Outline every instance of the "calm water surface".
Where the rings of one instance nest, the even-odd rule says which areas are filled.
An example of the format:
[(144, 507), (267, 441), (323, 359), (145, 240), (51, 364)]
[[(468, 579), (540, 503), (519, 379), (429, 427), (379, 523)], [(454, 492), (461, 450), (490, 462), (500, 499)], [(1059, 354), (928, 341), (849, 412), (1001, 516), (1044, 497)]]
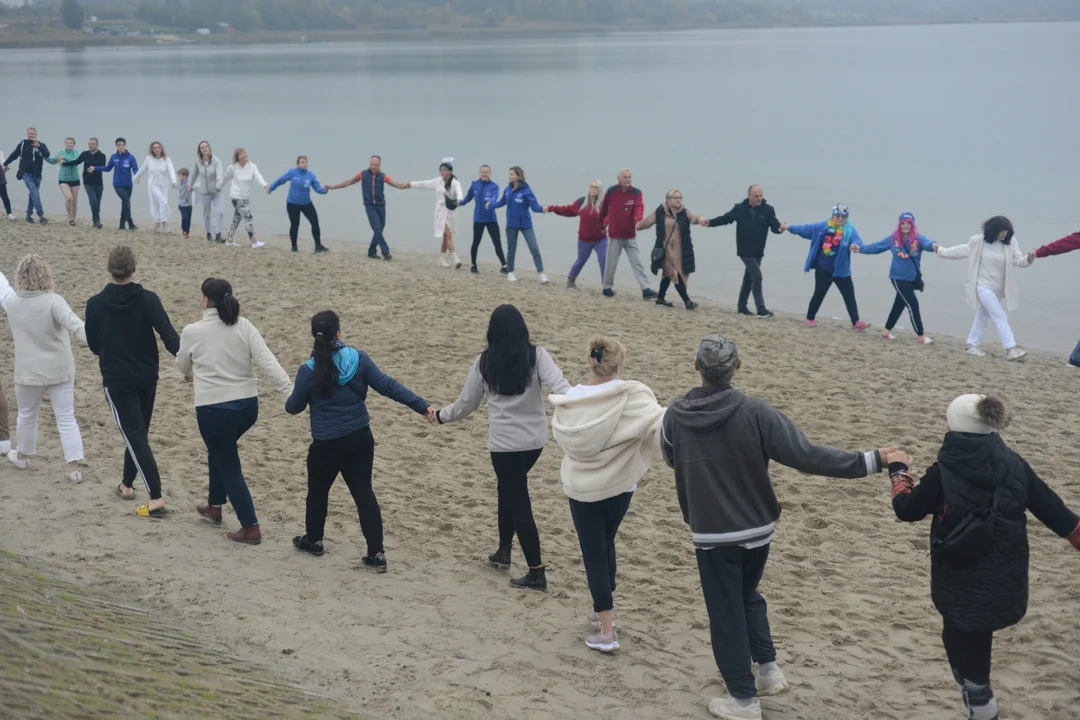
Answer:
[[(0, 145), (9, 153), (31, 123), (51, 148), (60, 148), (65, 135), (100, 137), (107, 151), (115, 135), (124, 135), (140, 160), (150, 140), (162, 140), (177, 166), (193, 164), (197, 141), (207, 138), (222, 157), (243, 145), (268, 179), (281, 174), (304, 152), (323, 183), (339, 182), (365, 167), (369, 153), (382, 154), (386, 171), (399, 180), (434, 178), (441, 157), (452, 156), (466, 185), (481, 163), (492, 164), (500, 181), (509, 165), (522, 165), (541, 204), (566, 204), (583, 194), (591, 178), (613, 183), (619, 167), (630, 166), (651, 210), (672, 186), (682, 190), (691, 211), (718, 215), (745, 196), (747, 184), (761, 182), (782, 220), (798, 224), (824, 219), (834, 202), (846, 203), (864, 240), (876, 240), (891, 232), (900, 211), (912, 210), (924, 234), (946, 245), (964, 242), (993, 213), (1012, 217), (1024, 251), (1080, 228), (1080, 145), (1075, 141), (1080, 98), (1074, 91), (1080, 60), (1080, 24), (1045, 24), (637, 33), (526, 39), (241, 47), (164, 47), (0, 52), (4, 77), (19, 77), (0, 116)], [(1020, 275), (1021, 307), (1011, 318), (1023, 345), (1066, 351), (1080, 335), (1080, 254), (1038, 263)], [(923, 308), (928, 334), (966, 335), (971, 315), (963, 300), (964, 263), (927, 259)], [(694, 230), (699, 272), (692, 278), (691, 293), (734, 303), (743, 268), (734, 252), (734, 230)], [(774, 309), (804, 312), (813, 280), (801, 273), (807, 241), (786, 234), (770, 239), (765, 263), (767, 300)], [(431, 191), (389, 191), (388, 239), (396, 249), (434, 251)], [(316, 199), (327, 242), (370, 239), (358, 187)], [(880, 327), (892, 302), (887, 256), (855, 258), (855, 278), (862, 316)], [(536, 222), (545, 263), (554, 282), (562, 282), (576, 247), (576, 221), (546, 215)], [(285, 233), (284, 191), (254, 200), (257, 227), (261, 232)], [(46, 168), (44, 197), (47, 213), (62, 211), (54, 168)], [(136, 219), (149, 220), (144, 185), (133, 197)], [(836, 292), (827, 300), (821, 316), (845, 314)], [(16, 207), (25, 206), (25, 192), (11, 173), (9, 185)], [(616, 288), (636, 290), (624, 259)], [(533, 281), (528, 253), (522, 245), (519, 266), (523, 279)], [(115, 218), (120, 206), (109, 191), (103, 213)], [(599, 272), (590, 266), (581, 277), (595, 283)], [(463, 257), (471, 238), (457, 242)], [(487, 244), (481, 258), (495, 259)]]

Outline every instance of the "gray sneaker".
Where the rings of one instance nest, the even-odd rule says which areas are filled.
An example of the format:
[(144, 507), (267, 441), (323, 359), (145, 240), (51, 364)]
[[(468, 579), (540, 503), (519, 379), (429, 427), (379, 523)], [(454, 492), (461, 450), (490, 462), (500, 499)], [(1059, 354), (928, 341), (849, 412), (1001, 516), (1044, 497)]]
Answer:
[(606, 653), (610, 653), (616, 650), (620, 647), (617, 637), (617, 632), (613, 629), (609, 635), (605, 635), (601, 633), (587, 636), (586, 641), (586, 647)]
[[(592, 628), (598, 631), (602, 628), (601, 621), (598, 612), (591, 612), (587, 617), (587, 621)], [(615, 617), (613, 612), (613, 627), (615, 626), (614, 617)]]

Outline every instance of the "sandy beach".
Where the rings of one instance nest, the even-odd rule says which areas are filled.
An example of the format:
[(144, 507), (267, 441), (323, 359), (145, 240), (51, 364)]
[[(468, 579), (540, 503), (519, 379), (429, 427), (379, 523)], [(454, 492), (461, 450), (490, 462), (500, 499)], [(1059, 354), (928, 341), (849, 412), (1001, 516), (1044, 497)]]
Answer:
[[(206, 497), (205, 449), (196, 427), (191, 393), (165, 352), (151, 434), (171, 515), (164, 520), (142, 520), (114, 494), (122, 467), (122, 442), (103, 397), (96, 358), (77, 347), (76, 408), (86, 447), (85, 483), (68, 484), (51, 411), (42, 410), (38, 455), (26, 473), (0, 464), (0, 548), (47, 561), (119, 599), (151, 605), (228, 652), (373, 718), (707, 719), (706, 700), (724, 690), (714, 663), (690, 534), (679, 513), (671, 470), (657, 465), (641, 484), (619, 536), (619, 653), (605, 657), (583, 646), (591, 603), (558, 467), (562, 454), (551, 440), (531, 477), (531, 492), (548, 574), (548, 593), (515, 591), (485, 560), (497, 543), (495, 481), (487, 451), (485, 409), (460, 425), (432, 428), (417, 415), (376, 395), (368, 399), (377, 443), (374, 486), (383, 509), (390, 572), (379, 576), (362, 569), (363, 539), (344, 483), (334, 486), (322, 559), (295, 552), (290, 539), (303, 531), (308, 418), (286, 416), (281, 399), (264, 383), (259, 424), (241, 441), (241, 455), (265, 539), (257, 548), (230, 543), (193, 511)], [(159, 294), (177, 329), (200, 318), (199, 285), (209, 274), (230, 279), (243, 309), (291, 376), (310, 351), (309, 317), (327, 307), (340, 313), (345, 340), (367, 351), (383, 369), (439, 407), (456, 399), (495, 305), (509, 301), (522, 309), (535, 342), (549, 350), (572, 383), (586, 379), (586, 338), (598, 330), (620, 339), (630, 349), (624, 376), (649, 384), (664, 405), (696, 384), (694, 351), (702, 335), (718, 330), (736, 338), (745, 364), (735, 383), (788, 413), (815, 441), (863, 450), (899, 442), (924, 469), (940, 447), (946, 403), (961, 392), (997, 390), (1015, 414), (1006, 439), (1074, 509), (1080, 508), (1080, 373), (1058, 356), (1034, 352), (1024, 363), (1006, 363), (996, 342), (988, 359), (969, 358), (957, 339), (920, 347), (909, 332), (887, 344), (876, 327), (862, 335), (832, 321), (810, 330), (794, 315), (763, 321), (737, 316), (731, 306), (706, 303), (695, 313), (644, 303), (632, 287), (609, 301), (593, 285), (576, 292), (538, 284), (530, 271), (512, 286), (490, 265), (479, 275), (437, 268), (435, 255), (395, 254), (393, 263), (368, 260), (358, 246), (326, 239), (333, 253), (315, 257), (309, 237), (293, 255), (281, 237), (260, 252), (209, 245), (204, 240), (68, 226), (57, 220), (45, 227), (5, 222), (0, 226), (0, 267), (10, 278), (21, 255), (39, 251), (53, 266), (57, 290), (82, 318), (86, 300), (106, 283), (105, 256), (118, 243), (133, 245), (139, 261), (138, 281)], [(763, 583), (778, 651), (793, 689), (762, 702), (767, 720), (915, 720), (959, 718), (962, 706), (940, 643), (940, 619), (929, 598), (928, 526), (896, 523), (884, 475), (856, 481), (808, 477), (774, 465), (773, 477), (784, 509)], [(1030, 612), (1022, 624), (997, 635), (993, 680), (1003, 717), (1019, 720), (1074, 720), (1080, 713), (1080, 618), (1076, 552), (1033, 520)], [(0, 323), (0, 376), (9, 399), (14, 438), (13, 350), (7, 322)], [(514, 574), (525, 566), (515, 542)], [(240, 527), (227, 506), (226, 527)]]

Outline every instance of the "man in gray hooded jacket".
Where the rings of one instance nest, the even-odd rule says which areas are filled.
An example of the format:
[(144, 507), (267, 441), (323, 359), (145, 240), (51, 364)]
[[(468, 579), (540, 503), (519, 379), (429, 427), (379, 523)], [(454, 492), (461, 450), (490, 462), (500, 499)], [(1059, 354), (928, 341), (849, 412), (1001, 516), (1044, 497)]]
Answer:
[[(677, 493), (684, 520), (690, 525), (709, 619), (714, 658), (732, 697), (711, 699), (709, 709), (714, 716), (731, 720), (760, 720), (761, 710), (757, 696), (779, 693), (789, 686), (778, 664), (768, 623), (766, 602), (757, 589), (768, 557), (770, 541), (781, 512), (767, 468), (771, 460), (805, 473), (840, 478), (861, 478), (883, 470), (882, 458), (897, 448), (865, 452), (850, 452), (811, 443), (789, 418), (762, 399), (750, 397), (730, 385), (734, 374), (742, 366), (734, 340), (713, 333), (702, 339), (694, 362), (703, 384), (671, 404), (662, 422), (662, 449), (666, 462), (674, 469)], [(759, 664), (756, 682), (751, 662)]]

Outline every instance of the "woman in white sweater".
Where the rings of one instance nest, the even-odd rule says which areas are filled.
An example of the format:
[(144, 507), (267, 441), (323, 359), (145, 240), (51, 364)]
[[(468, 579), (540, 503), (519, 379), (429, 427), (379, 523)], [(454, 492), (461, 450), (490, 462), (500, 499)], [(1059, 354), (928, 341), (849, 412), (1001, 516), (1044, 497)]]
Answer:
[(511, 586), (528, 589), (546, 590), (546, 571), (542, 563), (539, 537), (532, 511), (528, 488), (528, 474), (539, 458), (548, 438), (547, 416), (542, 393), (544, 386), (552, 393), (564, 393), (571, 388), (547, 350), (532, 345), (526, 323), (517, 308), (509, 304), (496, 307), (490, 319), (487, 334), (487, 347), (472, 365), (458, 401), (436, 412), (439, 424), (456, 422), (474, 413), (486, 396), (488, 407), (488, 446), (494, 471), (497, 477), (499, 549), (488, 558), (491, 563), (502, 568), (510, 568), (511, 547), (515, 533), (530, 569), (524, 577), (510, 580)]
[(593, 605), (589, 621), (597, 633), (586, 636), (586, 647), (609, 653), (619, 648), (613, 617), (613, 592), (616, 586), (615, 536), (628, 509), (638, 482), (655, 462), (661, 458), (660, 429), (664, 411), (649, 388), (638, 382), (620, 380), (626, 352), (618, 341), (595, 335), (589, 342), (589, 363), (591, 379), (587, 384), (575, 386), (564, 395), (553, 395), (549, 398), (555, 409), (552, 425), (554, 438), (564, 452), (561, 468), (562, 482), (578, 537)]
[(243, 220), (252, 250), (264, 247), (265, 243), (256, 240), (252, 214), (250, 210), (251, 192), (253, 185), (258, 184), (264, 191), (268, 185), (255, 164), (249, 161), (248, 154), (244, 148), (237, 148), (233, 155), (233, 162), (218, 181), (216, 186), (219, 191), (225, 183), (231, 181), (230, 198), (234, 213), (229, 231), (226, 238), (225, 246), (240, 247), (239, 243), (234, 241), (234, 234)]
[(150, 144), (147, 155), (133, 178), (136, 183), (144, 176), (148, 176), (148, 192), (150, 204), (150, 213), (155, 222), (155, 233), (168, 233), (167, 223), (170, 216), (169, 197), (169, 189), (177, 187), (177, 177), (173, 164), (160, 142), (155, 141)]
[(83, 443), (74, 410), (74, 389), (75, 367), (69, 337), (74, 334), (85, 346), (86, 340), (84, 324), (72, 311), (64, 299), (53, 291), (54, 284), (50, 267), (40, 256), (33, 254), (21, 259), (16, 269), (15, 288), (0, 273), (0, 304), (7, 314), (15, 349), (15, 390), (18, 407), (17, 434), (17, 448), (8, 452), (9, 461), (19, 469), (27, 469), (36, 449), (39, 405), (47, 393), (53, 409), (67, 466), (67, 478), (73, 482), (81, 482), (82, 476), (79, 466), (83, 458)]
[(464, 196), (461, 184), (453, 173), (452, 158), (445, 158), (439, 167), (440, 177), (424, 181), (413, 181), (406, 184), (409, 188), (423, 188), (435, 190), (434, 237), (441, 239), (440, 267), (454, 267), (459, 270), (463, 265), (456, 253), (453, 240), (457, 233), (457, 216), (456, 211)]
[(240, 316), (240, 305), (233, 295), (230, 283), (223, 279), (209, 278), (202, 284), (204, 314), (200, 321), (185, 327), (181, 334), (176, 364), (187, 380), (194, 382), (194, 397), (198, 427), (208, 450), (209, 491), (207, 504), (198, 506), (196, 510), (216, 527), (222, 523), (222, 506), (227, 499), (232, 505), (242, 527), (239, 531), (226, 533), (230, 540), (249, 544), (260, 544), (261, 534), (252, 499), (243, 475), (238, 450), (238, 440), (256, 423), (258, 416), (258, 383), (252, 365), (272, 382), (276, 391), (288, 398), (292, 388), (289, 378), (270, 350), (259, 332), (247, 319)]
[(983, 233), (972, 237), (967, 244), (942, 249), (935, 244), (934, 250), (939, 257), (946, 259), (968, 258), (969, 264), (965, 289), (967, 302), (976, 313), (967, 341), (967, 354), (979, 357), (987, 355), (978, 346), (990, 322), (994, 321), (1008, 360), (1020, 360), (1028, 353), (1018, 347), (1007, 317), (1007, 312), (1018, 308), (1018, 293), (1016, 281), (1016, 268), (1027, 268), (1032, 262), (1018, 247), (1011, 222), (1003, 216), (995, 216), (984, 222)]

